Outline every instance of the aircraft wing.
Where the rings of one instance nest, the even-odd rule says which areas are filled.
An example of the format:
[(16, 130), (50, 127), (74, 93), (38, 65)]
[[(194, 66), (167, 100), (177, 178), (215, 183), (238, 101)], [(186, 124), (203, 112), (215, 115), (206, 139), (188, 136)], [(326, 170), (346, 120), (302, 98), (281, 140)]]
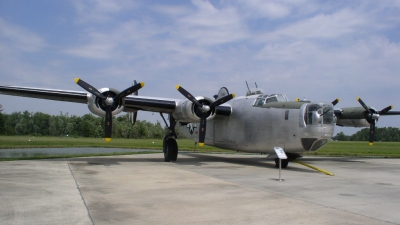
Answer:
[(25, 97), (43, 99), (72, 102), (77, 103), (87, 103), (87, 97), (88, 97), (86, 92), (78, 91), (59, 90), (53, 89), (46, 89), (26, 87), (12, 86), (0, 86), (0, 94)]
[[(90, 97), (96, 97), (89, 93), (83, 91), (79, 91), (63, 90), (39, 88), (15, 86), (8, 86), (0, 85), (0, 94), (7, 95), (34, 98), (68, 102), (77, 103), (90, 104)], [(124, 107), (123, 111), (129, 112), (141, 110), (146, 111), (168, 113), (174, 113), (179, 105), (188, 100), (186, 99), (172, 99), (156, 97), (137, 96), (129, 95), (124, 98)], [(229, 116), (231, 113), (231, 106), (217, 106), (215, 112), (216, 115), (220, 115)], [(97, 115), (100, 113), (93, 112)], [(99, 115), (104, 117), (104, 114)]]
[[(4, 86), (0, 85), (0, 94), (23, 97), (43, 99), (59, 101), (63, 101), (75, 103), (79, 103), (88, 104), (89, 99), (91, 95), (89, 93), (82, 91), (60, 90), (54, 89), (34, 88), (30, 87), (10, 86)], [(124, 111), (135, 111), (140, 110), (157, 112), (170, 113), (174, 112), (177, 104), (180, 100), (178, 99), (169, 99), (152, 97), (132, 96), (125, 97)]]

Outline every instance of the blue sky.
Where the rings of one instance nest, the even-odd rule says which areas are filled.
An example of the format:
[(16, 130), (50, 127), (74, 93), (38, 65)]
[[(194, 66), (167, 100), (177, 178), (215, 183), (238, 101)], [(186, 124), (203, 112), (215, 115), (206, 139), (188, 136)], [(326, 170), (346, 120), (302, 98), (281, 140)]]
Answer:
[[(184, 1), (78, 0), (65, 1), (59, 0), (1, 0), (0, 5), (0, 84), (74, 90), (83, 90), (72, 81), (76, 76), (99, 88), (112, 87), (121, 90), (130, 85), (134, 79), (145, 82), (146, 86), (140, 91), (139, 95), (176, 98), (182, 97), (175, 89), (175, 84), (180, 84), (195, 95), (214, 96), (222, 85), (238, 95), (246, 94), (245, 80), (252, 84), (256, 83), (268, 93), (286, 93), (289, 99), (304, 98), (315, 101), (331, 101), (338, 97), (342, 100), (336, 107), (358, 106), (357, 96), (379, 110), (391, 104), (395, 106), (394, 110), (400, 110), (399, 98), (400, 94), (400, 1), (315, 1), (299, 0), (265, 1), (257, 0), (235, 1), (206, 1), (200, 0)], [(0, 102), (7, 113), (26, 110), (57, 114), (61, 111), (79, 115), (88, 113), (87, 107), (83, 105), (5, 96), (0, 96)], [(378, 126), (391, 126), (400, 127), (400, 117), (385, 117), (380, 119)], [(161, 120), (159, 116), (141, 112), (138, 118), (152, 121)], [(353, 133), (352, 128), (344, 132)]]

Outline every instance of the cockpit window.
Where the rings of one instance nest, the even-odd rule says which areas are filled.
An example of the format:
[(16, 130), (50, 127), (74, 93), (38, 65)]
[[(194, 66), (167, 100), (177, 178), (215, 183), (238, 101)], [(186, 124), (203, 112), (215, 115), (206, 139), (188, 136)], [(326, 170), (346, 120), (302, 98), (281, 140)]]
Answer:
[(259, 95), (254, 104), (254, 106), (262, 106), (267, 103), (274, 102), (283, 102), (287, 101), (287, 99), (285, 95), (281, 94), (269, 94), (264, 95)]

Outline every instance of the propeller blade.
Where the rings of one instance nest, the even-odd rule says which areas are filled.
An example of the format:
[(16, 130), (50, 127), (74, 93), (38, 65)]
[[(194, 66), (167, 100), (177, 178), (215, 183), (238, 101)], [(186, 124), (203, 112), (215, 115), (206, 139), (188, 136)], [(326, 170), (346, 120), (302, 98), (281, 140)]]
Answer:
[(225, 96), (219, 99), (218, 99), (211, 104), (210, 107), (211, 108), (218, 106), (226, 102), (227, 102), (235, 97), (235, 95), (233, 92), (232, 94)]
[(340, 103), (340, 98), (335, 99), (332, 103), (334, 107), (339, 101)]
[(357, 100), (363, 107), (367, 112), (371, 112), (369, 108), (367, 106), (361, 99), (360, 97), (357, 97)]
[(381, 115), (385, 114), (394, 107), (392, 106), (393, 105), (389, 106), (380, 111), (379, 110), (379, 115)]
[(199, 142), (199, 146), (204, 146), (206, 130), (206, 120), (207, 116), (205, 113), (201, 118), (200, 125)]
[(373, 144), (374, 139), (375, 125), (375, 121), (374, 119), (370, 125), (369, 141), (369, 145), (372, 146)]
[[(138, 94), (138, 90), (134, 92), (134, 95), (137, 96)], [(134, 79), (134, 85), (138, 84), (137, 83), (136, 79), (135, 81)], [(144, 86), (144, 82), (143, 84), (142, 88)]]
[(129, 95), (130, 94), (137, 92), (140, 88), (144, 87), (144, 82), (140, 82), (140, 83), (134, 85), (128, 88), (121, 92), (117, 95), (114, 98), (115, 101), (117, 101), (121, 98), (123, 98)]
[(102, 99), (106, 99), (107, 98), (95, 88), (90, 85), (84, 81), (78, 78), (76, 78), (74, 79), (75, 83), (76, 83), (84, 89), (90, 93)]
[(105, 124), (105, 139), (108, 143), (109, 142), (111, 141), (112, 127), (112, 105), (108, 105), (106, 109)]
[(189, 100), (201, 108), (204, 106), (198, 102), (195, 97), (192, 96), (194, 95), (192, 95), (187, 91), (179, 85), (176, 85), (176, 89)]

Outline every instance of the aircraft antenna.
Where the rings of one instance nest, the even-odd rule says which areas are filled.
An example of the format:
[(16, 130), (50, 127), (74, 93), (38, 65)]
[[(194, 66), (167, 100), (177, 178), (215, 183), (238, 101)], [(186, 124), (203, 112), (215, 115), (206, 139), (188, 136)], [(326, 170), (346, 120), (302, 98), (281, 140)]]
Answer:
[(248, 89), (250, 94), (250, 92), (251, 92), (249, 87), (247, 81), (245, 81)]

